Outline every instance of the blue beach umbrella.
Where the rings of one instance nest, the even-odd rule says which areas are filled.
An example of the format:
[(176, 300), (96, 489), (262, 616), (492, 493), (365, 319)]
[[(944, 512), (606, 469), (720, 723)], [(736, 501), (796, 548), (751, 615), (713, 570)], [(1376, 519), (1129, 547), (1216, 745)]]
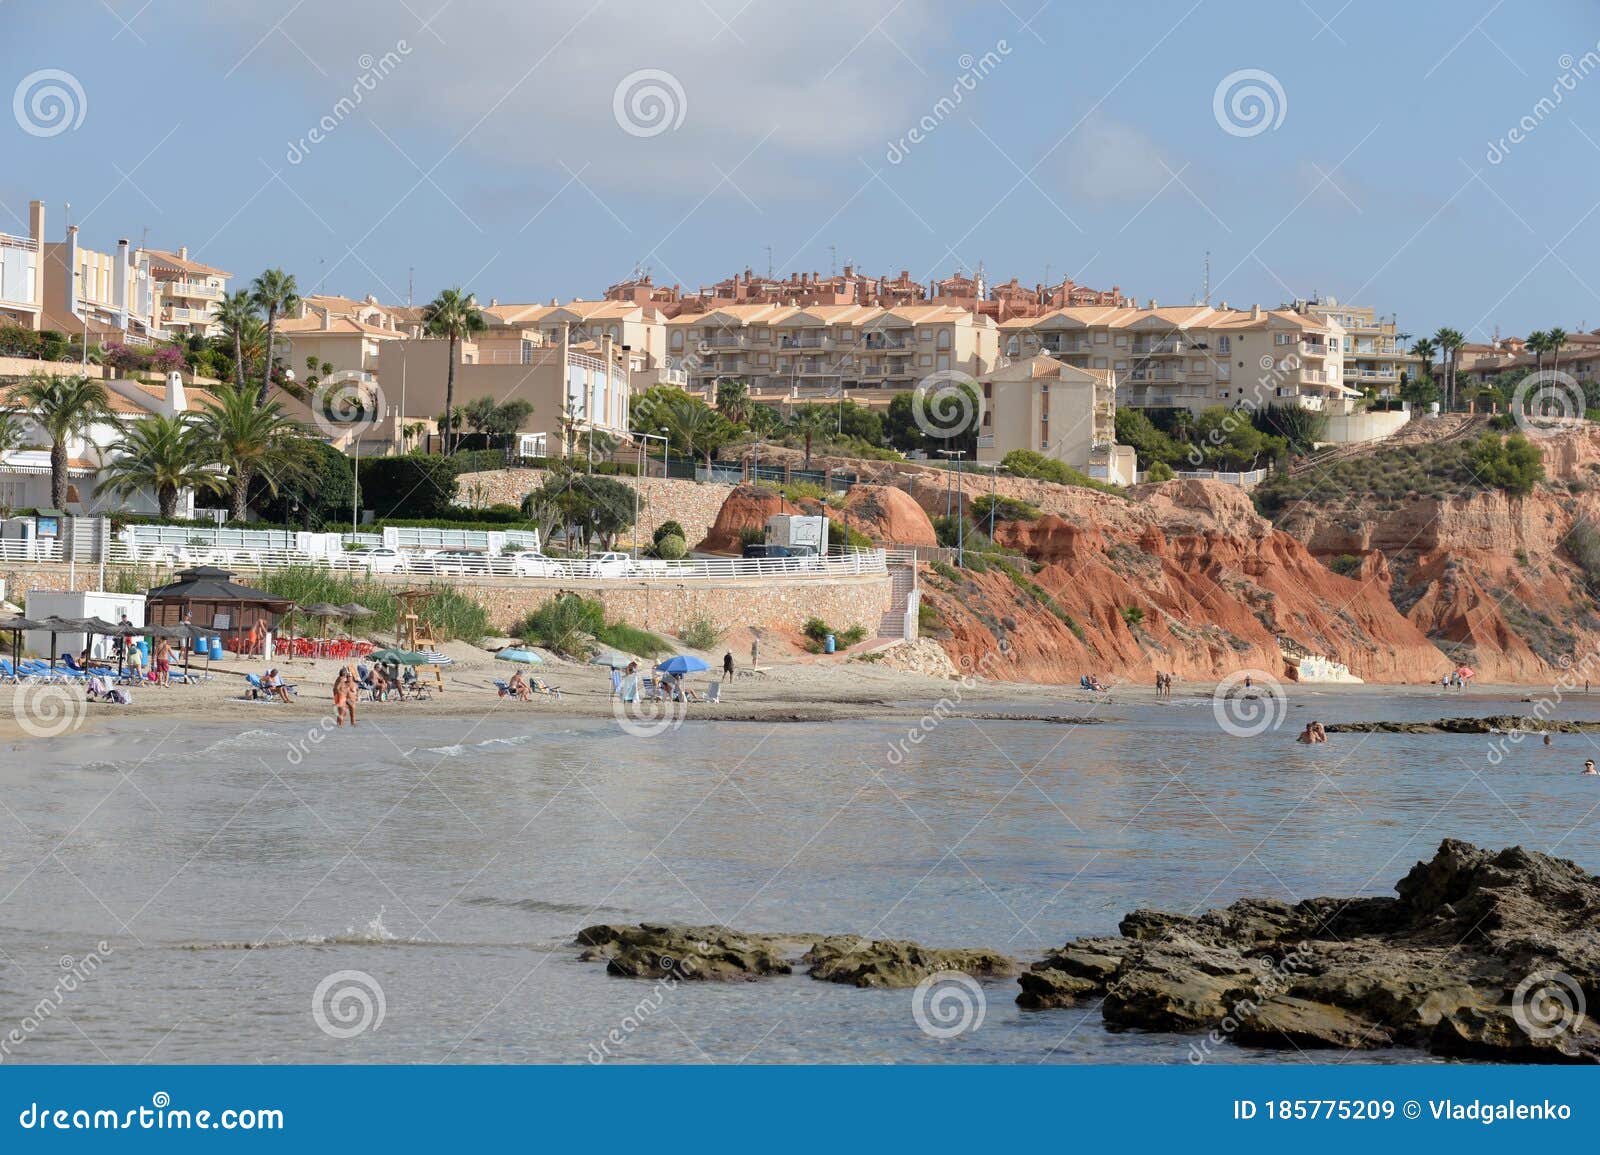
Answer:
[(536, 652), (523, 648), (513, 647), (500, 650), (495, 655), (496, 660), (499, 660), (524, 664), (539, 664), (543, 662), (543, 658)]
[(614, 669), (625, 669), (633, 660), (617, 652), (608, 650), (598, 654), (590, 660), (590, 664), (608, 667)]
[(675, 655), (658, 664), (655, 668), (662, 672), (678, 675), (710, 670), (709, 664), (699, 658), (687, 655)]

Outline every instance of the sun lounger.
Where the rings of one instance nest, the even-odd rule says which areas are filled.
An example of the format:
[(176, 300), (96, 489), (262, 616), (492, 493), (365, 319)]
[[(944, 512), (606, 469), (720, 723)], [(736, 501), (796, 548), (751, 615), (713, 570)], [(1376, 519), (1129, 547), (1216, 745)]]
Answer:
[(706, 695), (705, 701), (710, 704), (716, 704), (720, 703), (721, 682), (714, 680), (707, 683)]

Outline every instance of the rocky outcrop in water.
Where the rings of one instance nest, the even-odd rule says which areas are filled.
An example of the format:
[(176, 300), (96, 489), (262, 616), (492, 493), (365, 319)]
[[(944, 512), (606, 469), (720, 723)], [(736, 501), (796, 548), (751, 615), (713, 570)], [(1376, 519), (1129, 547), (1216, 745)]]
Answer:
[(930, 975), (944, 971), (959, 971), (979, 977), (997, 977), (1015, 973), (1016, 963), (993, 950), (931, 948), (906, 940), (876, 940), (854, 935), (823, 936), (748, 934), (717, 926), (675, 926), (656, 924), (625, 926), (602, 924), (580, 930), (575, 943), (586, 948), (579, 957), (587, 961), (606, 961), (608, 973), (621, 977), (653, 979), (668, 977), (704, 981), (742, 981), (792, 973), (795, 963), (806, 964), (813, 979), (866, 988), (913, 987)]
[(608, 973), (622, 977), (654, 979), (669, 977), (692, 981), (746, 981), (793, 971), (782, 950), (783, 940), (773, 936), (743, 934), (718, 926), (673, 926), (654, 924), (627, 926), (601, 924), (585, 928), (578, 933), (576, 944), (587, 947), (580, 957), (587, 961), (606, 960)]
[(1223, 1040), (1262, 1047), (1419, 1048), (1443, 1055), (1521, 1062), (1600, 1062), (1600, 1030), (1585, 1011), (1600, 995), (1600, 881), (1568, 861), (1516, 848), (1495, 852), (1447, 839), (1431, 861), (1417, 864), (1396, 886), (1397, 898), (1311, 899), (1296, 904), (1250, 899), (1195, 917), (1136, 910), (1120, 923), (1121, 938), (1086, 938), (1068, 944), (1021, 975), (1020, 1005), (1043, 1009), (1098, 999), (1109, 1027), (1203, 1033), (1206, 1049)]
[(1010, 958), (997, 952), (979, 949), (938, 949), (903, 940), (872, 940), (857, 936), (846, 935), (821, 938), (805, 954), (803, 961), (811, 964), (810, 978), (865, 988), (892, 988), (913, 987), (929, 976), (941, 972), (956, 971), (979, 977), (997, 977), (1014, 973), (1016, 965)]
[(1433, 721), (1386, 721), (1337, 723), (1324, 726), (1328, 732), (1417, 734), (1502, 734), (1518, 732), (1545, 733), (1573, 733), (1600, 732), (1600, 722), (1560, 721), (1529, 716), (1507, 715), (1489, 715), (1480, 717), (1443, 718)]

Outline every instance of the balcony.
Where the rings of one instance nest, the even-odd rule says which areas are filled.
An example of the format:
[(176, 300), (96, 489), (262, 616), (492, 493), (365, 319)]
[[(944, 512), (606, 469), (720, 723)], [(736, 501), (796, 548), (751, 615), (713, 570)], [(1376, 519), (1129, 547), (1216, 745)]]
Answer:
[(1086, 340), (1075, 338), (1056, 338), (1041, 340), (1039, 347), (1039, 351), (1046, 354), (1053, 355), (1088, 353), (1092, 344)]
[(167, 306), (163, 312), (163, 319), (167, 321), (199, 323), (209, 323), (214, 320), (212, 312), (206, 309), (196, 309), (178, 306)]
[(1134, 340), (1132, 347), (1132, 354), (1141, 356), (1180, 354), (1187, 348), (1185, 342), (1175, 338), (1167, 338), (1156, 340)]
[(865, 339), (864, 348), (870, 351), (903, 350), (910, 348), (911, 343), (902, 337), (877, 334), (868, 334)]
[(1329, 354), (1329, 346), (1324, 343), (1303, 340), (1291, 346), (1302, 355), (1325, 359)]
[(822, 348), (827, 343), (824, 337), (812, 335), (790, 336), (780, 337), (779, 348), (783, 349), (796, 348)]
[(39, 252), (39, 247), (31, 238), (12, 235), (0, 232), (0, 248), (13, 248), (35, 253)]
[(712, 348), (729, 347), (742, 347), (745, 343), (744, 334), (717, 332), (706, 338), (704, 343)]
[(219, 287), (200, 282), (184, 281), (163, 282), (162, 288), (165, 296), (195, 299), (220, 300), (224, 291)]

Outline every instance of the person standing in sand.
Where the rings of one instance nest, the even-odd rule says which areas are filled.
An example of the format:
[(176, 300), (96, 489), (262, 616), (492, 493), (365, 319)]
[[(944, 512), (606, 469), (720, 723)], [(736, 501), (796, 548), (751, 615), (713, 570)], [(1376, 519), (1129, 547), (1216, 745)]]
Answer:
[(172, 652), (170, 644), (166, 638), (158, 638), (155, 645), (153, 666), (157, 684), (163, 687), (170, 687), (170, 669)]
[(752, 669), (756, 668), (759, 664), (759, 638), (753, 635), (751, 643), (751, 665)]
[(336, 724), (342, 726), (347, 716), (352, 728), (356, 723), (355, 697), (356, 693), (355, 680), (348, 667), (342, 667), (334, 680), (332, 693), (336, 720)]
[(723, 681), (730, 682), (734, 679), (734, 660), (730, 649), (724, 655), (722, 664), (723, 676)]

